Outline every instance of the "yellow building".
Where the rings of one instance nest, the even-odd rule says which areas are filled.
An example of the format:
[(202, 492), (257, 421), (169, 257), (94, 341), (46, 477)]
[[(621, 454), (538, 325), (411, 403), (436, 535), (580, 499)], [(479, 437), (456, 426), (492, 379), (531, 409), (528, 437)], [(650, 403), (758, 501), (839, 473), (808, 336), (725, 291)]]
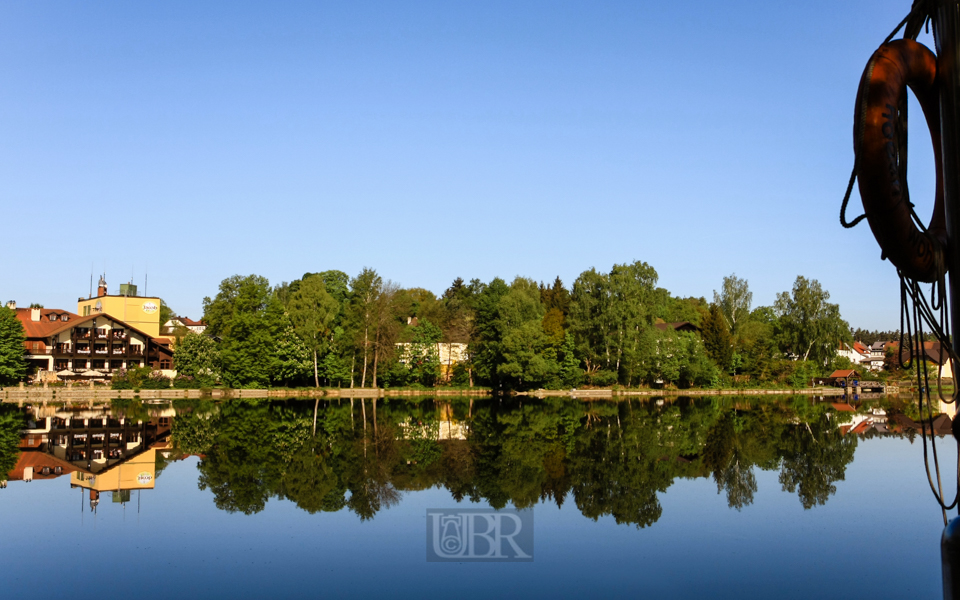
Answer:
[(160, 305), (161, 301), (159, 297), (142, 297), (137, 295), (137, 286), (132, 284), (121, 284), (119, 295), (108, 295), (106, 280), (101, 276), (99, 283), (96, 297), (78, 299), (77, 315), (88, 316), (102, 313), (118, 319), (143, 332), (153, 337), (160, 336)]

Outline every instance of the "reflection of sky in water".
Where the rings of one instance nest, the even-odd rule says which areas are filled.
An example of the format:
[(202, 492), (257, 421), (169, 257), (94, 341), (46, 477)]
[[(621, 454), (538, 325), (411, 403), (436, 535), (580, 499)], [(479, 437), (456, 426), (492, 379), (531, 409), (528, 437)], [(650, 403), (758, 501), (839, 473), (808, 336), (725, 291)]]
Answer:
[[(753, 503), (740, 512), (730, 509), (711, 478), (679, 479), (660, 497), (663, 515), (652, 527), (617, 526), (610, 516), (595, 522), (582, 516), (570, 495), (560, 510), (552, 503), (535, 506), (536, 555), (533, 563), (451, 564), (425, 562), (425, 509), (457, 506), (445, 489), (403, 493), (402, 501), (365, 522), (347, 510), (309, 515), (288, 501), (269, 500), (264, 511), (252, 516), (222, 512), (214, 506), (212, 492), (197, 489), (196, 457), (169, 465), (156, 481), (156, 489), (142, 492), (139, 516), (136, 491), (124, 508), (104, 493), (96, 517), (90, 512), (87, 492), (69, 488), (68, 479), (11, 483), (0, 495), (3, 510), (0, 548), (6, 566), (5, 593), (14, 598), (36, 593), (77, 598), (110, 597), (289, 597), (384, 594), (403, 597), (476, 597), (494, 595), (542, 597), (643, 594), (650, 597), (941, 598), (939, 545), (942, 520), (923, 473), (920, 439), (862, 438), (844, 479), (826, 504), (804, 511), (796, 495), (782, 492), (777, 471), (755, 470), (758, 488)], [(941, 454), (952, 454), (949, 437), (941, 444)], [(949, 474), (955, 462), (951, 459), (942, 471)]]

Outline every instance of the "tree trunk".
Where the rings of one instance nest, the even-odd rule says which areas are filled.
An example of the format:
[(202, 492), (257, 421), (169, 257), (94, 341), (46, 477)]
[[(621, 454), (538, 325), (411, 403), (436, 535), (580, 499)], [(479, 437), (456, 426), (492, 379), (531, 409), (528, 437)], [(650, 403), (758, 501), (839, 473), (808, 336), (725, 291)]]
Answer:
[(361, 388), (365, 387), (365, 380), (367, 367), (368, 349), (368, 326), (365, 326), (364, 347), (363, 364), (363, 368), (361, 384)]
[(380, 329), (378, 325), (375, 341), (374, 350), (374, 356), (373, 373), (372, 384), (373, 388), (377, 388), (377, 375), (378, 359), (379, 349)]
[(350, 389), (354, 388), (355, 365), (356, 352), (354, 351), (352, 354), (351, 372), (350, 383)]
[(319, 399), (318, 397), (315, 401), (314, 415), (313, 422), (313, 437), (317, 436), (316, 435), (317, 414), (318, 410)]
[(318, 368), (317, 361), (317, 353), (314, 349), (313, 356), (314, 369), (315, 381), (315, 388), (319, 388)]

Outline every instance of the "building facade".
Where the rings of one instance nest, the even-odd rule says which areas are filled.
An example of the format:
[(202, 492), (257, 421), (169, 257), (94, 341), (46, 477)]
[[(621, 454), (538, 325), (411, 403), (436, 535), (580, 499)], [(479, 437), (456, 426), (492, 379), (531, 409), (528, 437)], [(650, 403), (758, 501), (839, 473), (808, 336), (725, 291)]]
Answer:
[(160, 336), (160, 309), (161, 301), (159, 297), (142, 297), (137, 295), (137, 286), (132, 284), (121, 284), (119, 294), (111, 295), (107, 293), (107, 285), (105, 278), (100, 278), (96, 297), (78, 299), (77, 314), (83, 317), (101, 315), (108, 315), (126, 323), (152, 337)]
[(28, 362), (36, 368), (38, 381), (78, 376), (91, 377), (109, 377), (113, 371), (134, 366), (149, 366), (160, 369), (172, 369), (172, 352), (145, 332), (109, 315), (97, 314), (83, 317), (62, 309), (16, 309), (16, 315), (24, 326)]

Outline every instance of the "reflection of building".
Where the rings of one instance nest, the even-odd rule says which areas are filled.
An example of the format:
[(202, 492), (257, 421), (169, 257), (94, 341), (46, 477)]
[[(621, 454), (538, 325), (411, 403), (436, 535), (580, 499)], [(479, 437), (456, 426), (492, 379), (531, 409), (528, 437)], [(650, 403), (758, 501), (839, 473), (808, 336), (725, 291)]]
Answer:
[(21, 451), (16, 466), (7, 476), (7, 480), (28, 482), (70, 475), (71, 486), (90, 490), (91, 507), (96, 506), (102, 492), (114, 492), (115, 501), (124, 501), (132, 490), (153, 489), (156, 475), (157, 448), (163, 448), (170, 431), (172, 409), (144, 421), (115, 416), (103, 409), (75, 411), (38, 407), (21, 434)]
[(874, 408), (869, 412), (858, 412), (852, 405), (845, 403), (830, 403), (837, 413), (849, 413), (849, 417), (842, 420), (845, 422), (838, 422), (838, 429), (842, 435), (852, 434), (857, 435), (864, 435), (874, 429), (877, 433), (884, 434), (889, 433), (886, 412), (881, 408)]

